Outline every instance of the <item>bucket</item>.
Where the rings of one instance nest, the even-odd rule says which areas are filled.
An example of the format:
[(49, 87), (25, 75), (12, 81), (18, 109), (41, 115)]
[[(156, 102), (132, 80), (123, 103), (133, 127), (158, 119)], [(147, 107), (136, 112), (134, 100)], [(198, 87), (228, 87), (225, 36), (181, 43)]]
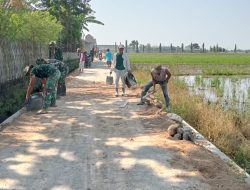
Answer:
[(28, 102), (26, 105), (26, 110), (29, 111), (33, 111), (41, 109), (43, 105), (43, 97), (41, 93), (35, 93), (31, 95), (30, 96)]
[(113, 76), (107, 76), (106, 79), (106, 84), (111, 85), (113, 84)]

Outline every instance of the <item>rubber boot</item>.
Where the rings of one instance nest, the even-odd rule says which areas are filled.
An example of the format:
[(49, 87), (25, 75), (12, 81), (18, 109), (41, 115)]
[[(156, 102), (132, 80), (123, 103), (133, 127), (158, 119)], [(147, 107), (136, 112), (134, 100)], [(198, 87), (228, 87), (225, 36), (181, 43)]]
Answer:
[(122, 96), (126, 95), (125, 94), (125, 88), (122, 88)]
[(62, 84), (61, 94), (60, 95), (62, 96), (66, 96), (66, 85), (64, 84)]
[(118, 88), (114, 89), (116, 90), (116, 92), (115, 96), (118, 97)]
[(56, 102), (56, 100), (55, 100), (51, 102), (50, 106), (53, 107), (57, 107)]

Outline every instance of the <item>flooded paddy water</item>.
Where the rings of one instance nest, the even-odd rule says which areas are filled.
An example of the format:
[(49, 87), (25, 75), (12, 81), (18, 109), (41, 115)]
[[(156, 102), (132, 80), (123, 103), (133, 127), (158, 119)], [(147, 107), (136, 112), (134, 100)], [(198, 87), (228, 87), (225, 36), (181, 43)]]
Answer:
[(201, 95), (207, 103), (217, 103), (221, 105), (225, 109), (235, 109), (242, 113), (250, 111), (250, 76), (229, 76), (231, 77), (223, 76), (206, 76), (206, 77), (199, 75), (188, 75), (182, 76), (177, 77), (179, 80), (184, 81), (188, 88), (190, 93), (196, 95)]

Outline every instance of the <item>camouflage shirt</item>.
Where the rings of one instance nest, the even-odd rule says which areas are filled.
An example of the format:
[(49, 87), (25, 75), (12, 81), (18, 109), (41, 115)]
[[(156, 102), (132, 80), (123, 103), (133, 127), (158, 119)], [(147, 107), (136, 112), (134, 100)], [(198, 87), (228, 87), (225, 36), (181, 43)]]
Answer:
[(55, 73), (57, 69), (56, 67), (50, 64), (40, 64), (42, 65), (38, 65), (34, 67), (31, 71), (32, 74), (39, 78), (47, 78)]
[(50, 64), (54, 65), (61, 73), (63, 72), (67, 72), (68, 69), (66, 64), (65, 63), (55, 59), (47, 59), (46, 61)]

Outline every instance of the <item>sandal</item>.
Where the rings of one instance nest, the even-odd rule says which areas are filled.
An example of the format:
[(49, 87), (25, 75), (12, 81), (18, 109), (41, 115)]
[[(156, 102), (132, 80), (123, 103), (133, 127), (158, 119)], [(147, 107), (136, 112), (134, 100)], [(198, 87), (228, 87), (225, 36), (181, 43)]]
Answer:
[(49, 112), (47, 110), (43, 109), (39, 111), (38, 110), (37, 114), (47, 114)]

